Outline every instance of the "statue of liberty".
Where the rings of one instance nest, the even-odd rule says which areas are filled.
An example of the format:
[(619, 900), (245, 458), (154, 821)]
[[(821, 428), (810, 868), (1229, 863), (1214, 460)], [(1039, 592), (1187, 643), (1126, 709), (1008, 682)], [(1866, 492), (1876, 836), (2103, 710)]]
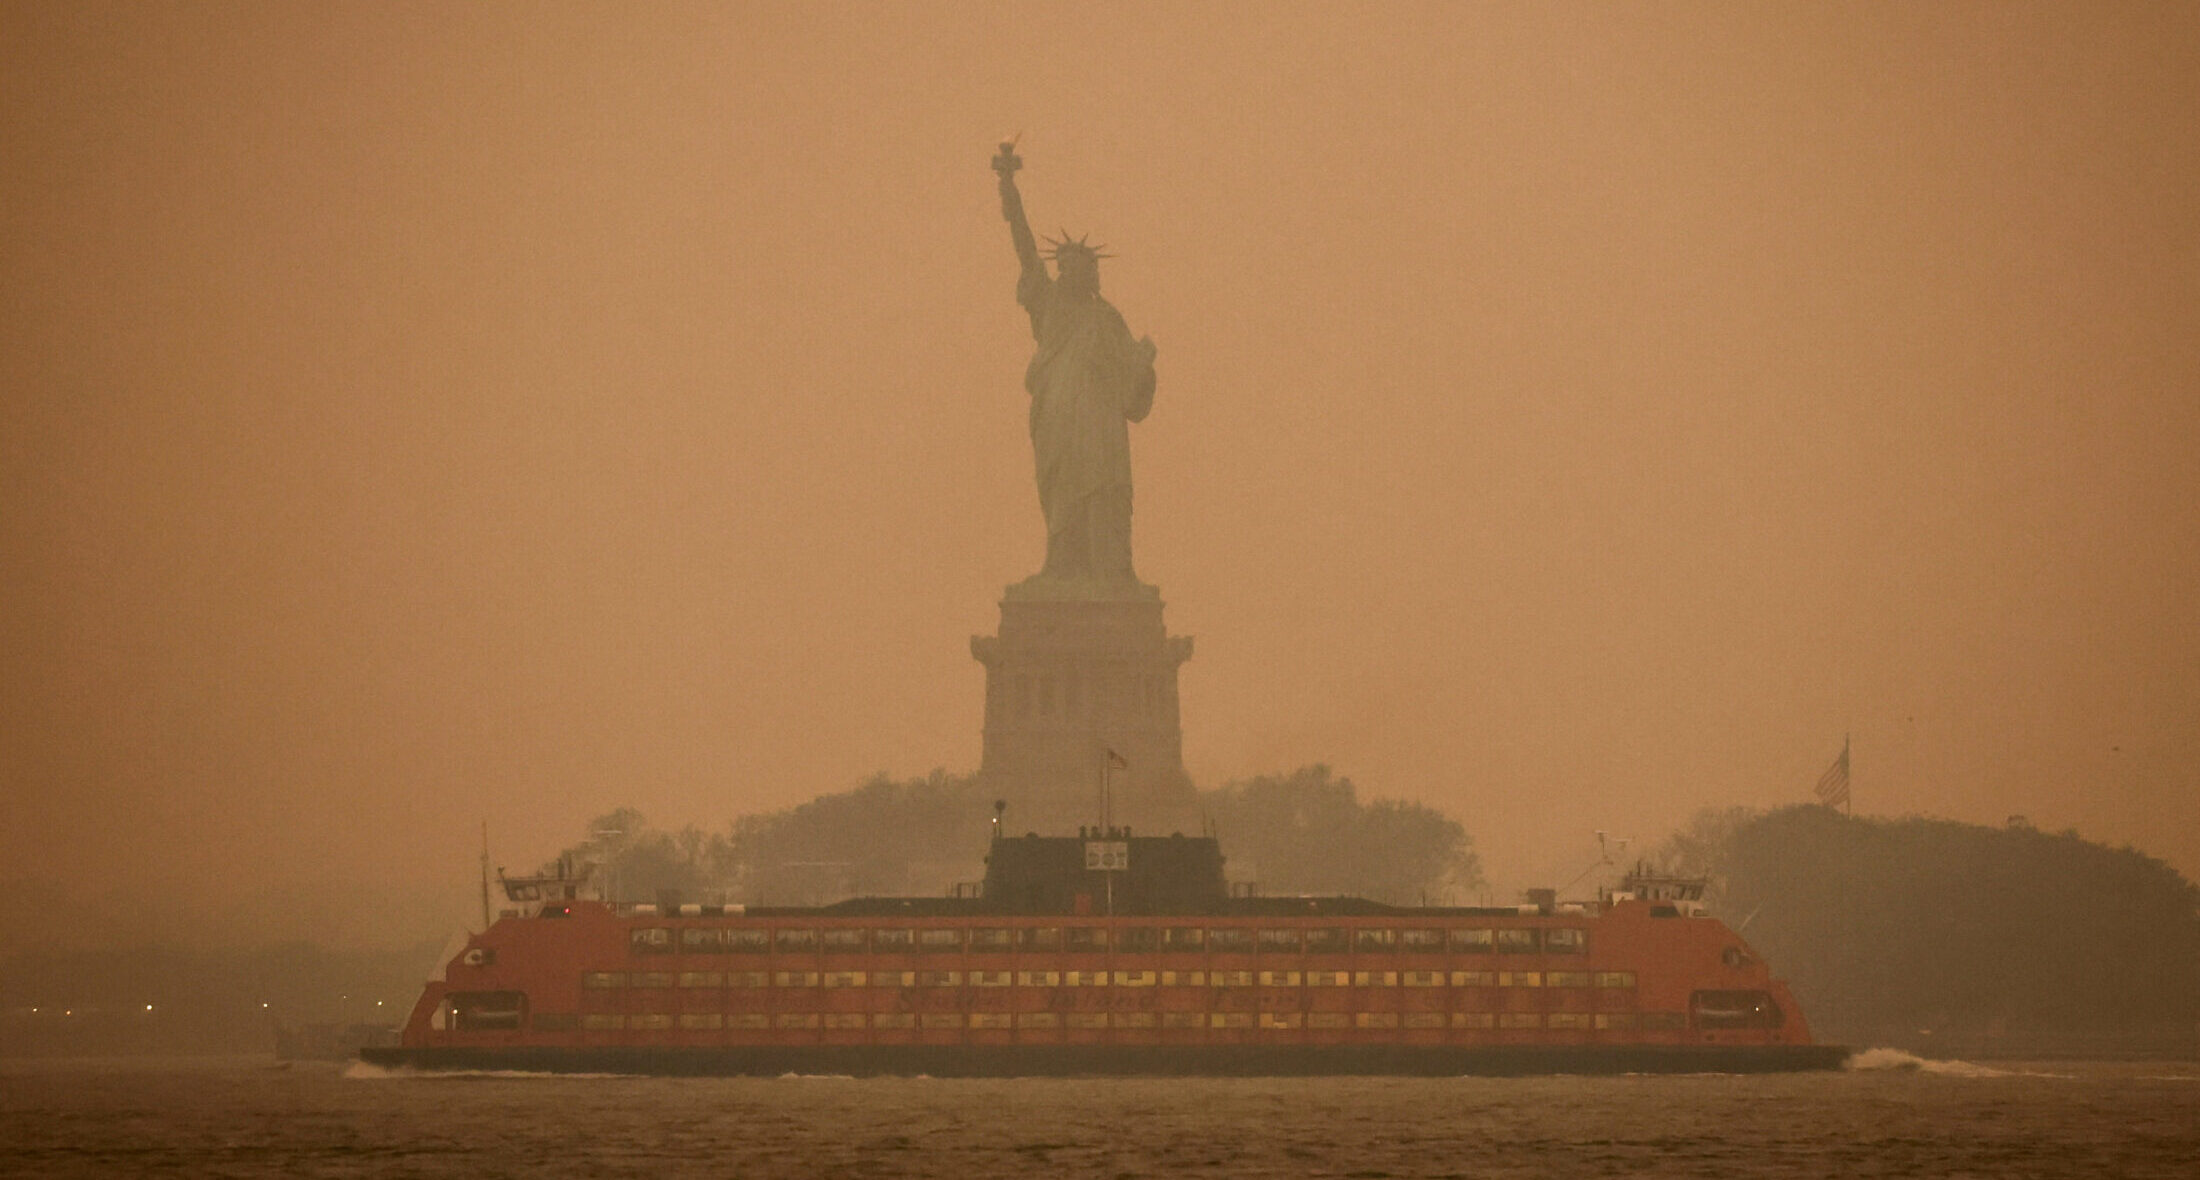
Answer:
[(1108, 256), (1082, 238), (1048, 239), (1056, 273), (1050, 276), (1024, 212), (1013, 174), (1022, 166), (1010, 142), (993, 158), (1003, 210), (1021, 266), (1016, 298), (1029, 315), (1036, 348), (1025, 374), (1038, 489), (1047, 529), (1045, 567), (1024, 586), (1069, 583), (1084, 591), (1153, 593), (1136, 581), (1131, 554), (1132, 485), (1127, 424), (1143, 420), (1151, 408), (1155, 387), (1155, 346), (1150, 338), (1133, 339), (1123, 317), (1100, 295), (1098, 262)]

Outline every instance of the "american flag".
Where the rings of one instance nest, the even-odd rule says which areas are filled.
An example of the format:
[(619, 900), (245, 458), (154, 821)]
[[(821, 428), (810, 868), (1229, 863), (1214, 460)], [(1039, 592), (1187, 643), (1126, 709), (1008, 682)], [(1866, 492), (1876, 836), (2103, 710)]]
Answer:
[(1822, 775), (1814, 789), (1819, 800), (1829, 807), (1844, 807), (1850, 802), (1850, 761), (1849, 742), (1845, 737), (1843, 749), (1834, 761)]

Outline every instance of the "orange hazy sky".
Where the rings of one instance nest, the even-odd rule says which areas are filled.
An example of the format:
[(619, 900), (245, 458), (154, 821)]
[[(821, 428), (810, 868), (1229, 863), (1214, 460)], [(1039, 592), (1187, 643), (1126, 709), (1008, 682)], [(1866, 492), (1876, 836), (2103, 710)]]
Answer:
[(534, 865), (615, 805), (711, 826), (889, 773), (975, 767), (984, 679), (966, 644), (1043, 551), (1020, 379), (1031, 346), (987, 157), (1020, 130), (1032, 219), (1109, 243), (1106, 292), (1160, 351), (1157, 408), (1133, 433), (1138, 566), (1199, 648), (1182, 676), (1187, 763), (1201, 785), (1326, 760), (1369, 794), (1419, 799), (1460, 817), (1502, 890), (1569, 877), (1593, 857), (1596, 829), (1652, 841), (1700, 807), (1800, 801), (1851, 732), (1857, 810), (2001, 823), (2013, 813), (2200, 869), (2200, 10), (2186, 4), (576, 5), (9, 3), (0, 9), (0, 693), (0, 875), (14, 907), (156, 917), (171, 937), (413, 938), (470, 913), (480, 820), (504, 864)]

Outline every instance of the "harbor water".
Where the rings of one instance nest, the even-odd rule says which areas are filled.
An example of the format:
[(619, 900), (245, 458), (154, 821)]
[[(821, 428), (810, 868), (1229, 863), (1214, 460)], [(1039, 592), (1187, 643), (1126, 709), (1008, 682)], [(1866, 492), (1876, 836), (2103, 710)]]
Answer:
[(1966, 1064), (1873, 1049), (1842, 1071), (1811, 1074), (1429, 1079), (1108, 1079), (1035, 1081), (835, 1078), (723, 1079), (400, 1074), (365, 1066), (234, 1060), (0, 1061), (0, 1176), (402, 1177), (599, 1176), (651, 1177), (971, 1177), (1006, 1176), (1490, 1177), (1654, 1175), (1720, 1177), (2190, 1177), (2200, 1156), (2200, 1066), (2190, 1062)]

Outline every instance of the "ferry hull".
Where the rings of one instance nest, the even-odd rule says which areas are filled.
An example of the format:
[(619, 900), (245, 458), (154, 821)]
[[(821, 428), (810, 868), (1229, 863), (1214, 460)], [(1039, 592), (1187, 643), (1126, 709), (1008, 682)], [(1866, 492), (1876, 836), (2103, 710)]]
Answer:
[(1846, 1047), (1823, 1045), (1615, 1045), (1434, 1047), (1430, 1046), (904, 1046), (603, 1047), (479, 1046), (381, 1047), (361, 1049), (361, 1059), (373, 1065), (429, 1071), (505, 1071), (683, 1076), (779, 1076), (787, 1074), (873, 1076), (988, 1077), (1171, 1076), (1263, 1077), (1304, 1076), (1493, 1076), (1791, 1072), (1838, 1069), (1850, 1053)]

